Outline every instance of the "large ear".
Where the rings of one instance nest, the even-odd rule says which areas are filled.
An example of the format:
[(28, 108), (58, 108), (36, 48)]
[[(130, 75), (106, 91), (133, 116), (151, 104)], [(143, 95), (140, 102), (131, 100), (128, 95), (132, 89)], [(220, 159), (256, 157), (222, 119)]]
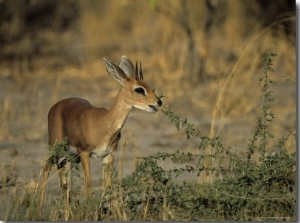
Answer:
[(134, 73), (134, 66), (132, 62), (125, 56), (123, 55), (121, 58), (121, 60), (119, 64), (119, 66), (125, 73), (128, 77), (133, 77)]
[(108, 74), (118, 81), (122, 86), (124, 82), (124, 80), (128, 79), (128, 78), (124, 72), (120, 67), (116, 65), (104, 58), (103, 57), (104, 63), (105, 63)]

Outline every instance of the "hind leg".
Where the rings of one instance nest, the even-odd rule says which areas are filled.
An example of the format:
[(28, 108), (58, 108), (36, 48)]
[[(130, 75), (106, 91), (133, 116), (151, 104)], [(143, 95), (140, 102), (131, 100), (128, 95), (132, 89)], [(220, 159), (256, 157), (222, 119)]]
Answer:
[(89, 193), (91, 185), (91, 179), (90, 166), (89, 153), (81, 150), (78, 150), (78, 152), (80, 155), (80, 160), (84, 171), (85, 177), (85, 192), (86, 198)]
[(72, 175), (71, 168), (72, 170), (72, 165), (70, 161), (66, 159), (63, 159), (65, 160), (61, 161), (65, 163), (62, 165), (58, 165), (59, 173), (60, 180), (63, 197), (64, 202), (65, 206), (65, 219), (66, 221), (69, 220), (70, 214), (72, 214), (70, 208), (71, 195), (72, 189), (72, 184), (71, 186), (72, 180)]
[(44, 199), (45, 191), (45, 187), (46, 187), (49, 175), (50, 172), (52, 167), (52, 163), (49, 162), (49, 160), (46, 160), (43, 167), (43, 181), (41, 187), (41, 194), (40, 203), (39, 212), (41, 216), (41, 213)]

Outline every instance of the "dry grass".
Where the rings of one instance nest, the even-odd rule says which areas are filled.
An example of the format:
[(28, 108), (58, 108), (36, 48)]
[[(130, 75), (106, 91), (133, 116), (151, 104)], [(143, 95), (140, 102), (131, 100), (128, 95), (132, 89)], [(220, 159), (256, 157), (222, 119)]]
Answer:
[[(106, 72), (102, 61), (103, 57), (117, 62), (123, 54), (132, 59), (142, 61), (146, 81), (160, 94), (164, 95), (163, 101), (166, 106), (192, 121), (198, 128), (211, 137), (219, 135), (224, 144), (238, 149), (242, 156), (245, 152), (244, 144), (251, 136), (255, 127), (255, 121), (260, 111), (261, 101), (261, 86), (257, 83), (262, 73), (262, 62), (263, 54), (271, 50), (279, 55), (274, 61), (272, 77), (277, 83), (274, 87), (276, 101), (271, 109), (277, 117), (270, 127), (272, 132), (279, 138), (286, 135), (295, 129), (296, 117), (295, 99), (296, 91), (295, 82), (296, 76), (295, 37), (292, 43), (283, 34), (283, 20), (276, 21), (268, 27), (264, 27), (255, 17), (246, 17), (242, 2), (238, 0), (226, 1), (231, 13), (218, 9), (216, 15), (216, 23), (212, 26), (207, 43), (204, 42), (205, 1), (188, 1), (187, 10), (189, 10), (188, 19), (194, 31), (195, 51), (205, 59), (205, 70), (204, 81), (200, 83), (193, 83), (185, 65), (187, 56), (187, 39), (183, 30), (177, 22), (155, 11), (151, 2), (178, 15), (181, 13), (180, 1), (131, 1), (127, 0), (106, 2), (89, 0), (78, 0), (82, 15), (74, 29), (63, 32), (41, 31), (36, 36), (49, 42), (42, 51), (46, 53), (31, 60), (26, 56), (33, 41), (26, 36), (21, 44), (23, 48), (18, 45), (3, 46), (3, 50), (15, 52), (19, 52), (19, 56), (10, 61), (2, 61), (0, 67), (0, 139), (0, 143), (13, 142), (47, 142), (47, 113), (52, 104), (61, 99), (72, 95), (89, 99), (93, 104), (106, 107), (110, 107), (118, 89), (118, 84), (112, 81)], [(135, 111), (134, 117), (130, 117), (125, 127), (121, 146), (117, 154), (119, 158), (116, 164), (119, 174), (119, 180), (134, 170), (135, 157), (152, 154), (158, 151), (173, 151), (178, 149), (193, 152), (197, 151), (197, 141), (185, 141), (185, 135), (179, 132), (161, 115), (151, 116), (151, 120)], [(15, 192), (15, 203), (28, 202), (34, 208), (35, 203), (30, 203), (30, 196), (35, 189), (29, 180), (36, 182), (38, 175), (29, 176), (25, 189), (19, 200)], [(59, 220), (60, 211), (53, 206), (48, 210), (50, 220)], [(56, 183), (53, 197), (48, 202), (55, 205), (59, 203), (58, 195), (59, 187)], [(293, 153), (296, 149), (295, 141), (291, 137), (286, 143), (289, 152)], [(161, 218), (172, 218), (172, 211), (164, 204), (166, 212), (161, 212)], [(128, 219), (121, 211), (116, 218), (109, 219)], [(99, 167), (96, 160), (93, 174), (99, 174)], [(295, 22), (295, 13), (286, 19)], [(12, 164), (16, 157), (8, 156)], [(148, 219), (142, 213), (139, 219)], [(19, 151), (20, 156), (26, 157), (23, 151)], [(124, 154), (133, 155), (125, 158)], [(123, 165), (130, 165), (127, 170)], [(36, 150), (40, 149), (37, 143)]]
[[(9, 131), (7, 122), (17, 116), (22, 119), (21, 122), (28, 126), (32, 119), (32, 113), (39, 118), (35, 121), (39, 126), (44, 120), (44, 115), (47, 109), (41, 108), (41, 100), (46, 103), (47, 108), (56, 101), (72, 91), (64, 88), (65, 82), (75, 84), (76, 95), (100, 95), (107, 94), (113, 98), (118, 86), (108, 78), (101, 60), (101, 56), (116, 61), (120, 58), (120, 52), (127, 55), (134, 60), (138, 59), (143, 62), (147, 80), (161, 93), (166, 96), (165, 103), (188, 115), (198, 114), (202, 116), (210, 116), (213, 120), (217, 118), (224, 119), (231, 116), (250, 115), (258, 105), (256, 100), (259, 93), (259, 87), (256, 81), (260, 71), (262, 54), (270, 49), (278, 53), (275, 70), (275, 78), (280, 84), (285, 82), (284, 75), (295, 79), (295, 72), (294, 67), (295, 61), (294, 46), (284, 39), (281, 33), (275, 33), (268, 28), (258, 29), (259, 25), (250, 19), (247, 30), (252, 30), (244, 37), (245, 30), (242, 12), (232, 11), (221, 27), (213, 27), (209, 45), (210, 49), (206, 57), (206, 78), (210, 80), (192, 87), (187, 78), (188, 74), (184, 70), (185, 43), (186, 39), (179, 26), (173, 21), (152, 10), (148, 2), (140, 2), (136, 5), (129, 1), (123, 1), (119, 4), (105, 3), (106, 11), (102, 3), (93, 1), (83, 1), (79, 3), (83, 10), (77, 29), (81, 30), (75, 35), (72, 31), (65, 33), (59, 37), (61, 42), (66, 44), (65, 48), (72, 54), (74, 47), (80, 46), (80, 51), (76, 51), (73, 56), (85, 58), (85, 62), (80, 69), (69, 66), (63, 66), (49, 72), (48, 67), (58, 63), (59, 58), (40, 59), (35, 62), (35, 71), (26, 70), (21, 73), (10, 66), (4, 68), (3, 74), (16, 77), (15, 91), (23, 91), (22, 105), (24, 110), (21, 115), (17, 114), (7, 118), (8, 111), (20, 110), (13, 106), (17, 100), (6, 95), (3, 99), (3, 107), (2, 120), (6, 120), (1, 126), (1, 131), (5, 132)], [(196, 31), (195, 37), (199, 51), (201, 51), (201, 31), (203, 25), (200, 20), (204, 5), (198, 1), (197, 6), (199, 11), (193, 13), (192, 24)], [(290, 100), (279, 113), (294, 109), (293, 100)], [(237, 9), (238, 1), (229, 1), (229, 7), (234, 4)], [(143, 18), (137, 13), (139, 7), (143, 8)], [(83, 83), (72, 83), (73, 78), (77, 80), (83, 79)], [(51, 91), (44, 92), (46, 85), (51, 86)], [(116, 90), (110, 92), (105, 91), (110, 86)], [(173, 6), (176, 10), (180, 10), (175, 1)], [(96, 77), (101, 78), (100, 82), (93, 81)], [(125, 10), (130, 10), (128, 14), (121, 13)], [(87, 93), (89, 89), (93, 89), (92, 94)], [(180, 109), (184, 107), (189, 107), (192, 109)], [(285, 100), (278, 103), (287, 103)], [(101, 97), (102, 102), (106, 98)], [(180, 103), (186, 103), (183, 107)], [(291, 109), (285, 109), (288, 105)], [(187, 114), (189, 110), (192, 114)]]

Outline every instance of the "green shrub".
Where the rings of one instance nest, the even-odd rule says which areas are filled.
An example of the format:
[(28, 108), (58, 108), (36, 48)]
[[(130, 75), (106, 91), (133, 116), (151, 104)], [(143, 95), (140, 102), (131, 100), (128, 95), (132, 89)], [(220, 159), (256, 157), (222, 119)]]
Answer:
[[(273, 53), (266, 53), (264, 60), (264, 76), (259, 80), (262, 84), (262, 115), (258, 118), (255, 130), (247, 145), (247, 154), (243, 156), (229, 147), (224, 146), (219, 136), (209, 138), (185, 119), (165, 108), (161, 111), (176, 127), (180, 131), (184, 131), (187, 138), (195, 137), (199, 140), (198, 153), (176, 151), (172, 153), (166, 153), (160, 152), (153, 156), (139, 157), (137, 162), (135, 171), (131, 174), (120, 180), (115, 170), (113, 174), (113, 187), (91, 193), (86, 199), (79, 196), (72, 200), (71, 206), (73, 214), (71, 220), (153, 220), (157, 221), (164, 220), (214, 221), (221, 220), (251, 221), (260, 220), (264, 221), (273, 220), (296, 220), (296, 153), (289, 154), (285, 147), (286, 141), (295, 134), (292, 132), (271, 146), (270, 142), (275, 140), (274, 135), (269, 129), (269, 124), (273, 122), (275, 116), (271, 111), (271, 107), (274, 100), (271, 85), (275, 83), (270, 77), (272, 59), (277, 55)], [(6, 215), (6, 220), (62, 220), (62, 215), (60, 202), (54, 199), (49, 201), (53, 204), (43, 216), (39, 217), (35, 214), (37, 209), (35, 192), (30, 192), (35, 194), (26, 202), (15, 199), (15, 207), (11, 206)], [(174, 179), (184, 173), (193, 173), (199, 176), (204, 173), (215, 177), (212, 183), (194, 183), (185, 181), (178, 183)], [(167, 170), (162, 168), (158, 163), (168, 161), (184, 163), (190, 161), (183, 167), (175, 167)], [(70, 156), (66, 153), (57, 154), (58, 150), (54, 148), (51, 157), (62, 156)], [(205, 157), (214, 160), (208, 165), (204, 164)], [(253, 154), (259, 154), (259, 161), (253, 159)], [(204, 152), (209, 146), (211, 154)], [(55, 147), (65, 146), (65, 142)], [(49, 161), (56, 163), (50, 157)]]

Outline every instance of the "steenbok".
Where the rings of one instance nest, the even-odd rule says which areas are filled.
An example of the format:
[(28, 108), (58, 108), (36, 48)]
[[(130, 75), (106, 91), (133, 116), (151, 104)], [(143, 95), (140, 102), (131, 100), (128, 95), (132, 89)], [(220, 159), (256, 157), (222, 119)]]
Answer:
[[(134, 107), (152, 113), (156, 112), (158, 107), (162, 106), (162, 101), (155, 94), (148, 84), (143, 79), (141, 64), (139, 69), (137, 62), (135, 68), (131, 61), (126, 56), (122, 56), (118, 66), (104, 58), (104, 61), (108, 74), (120, 83), (121, 87), (111, 108), (109, 109), (95, 107), (86, 100), (81, 98), (70, 98), (62, 100), (52, 106), (49, 112), (48, 119), (49, 147), (62, 142), (67, 138), (67, 145), (59, 148), (64, 151), (58, 154), (75, 154), (75, 157), (80, 157), (77, 160), (81, 162), (85, 176), (85, 188), (87, 192), (91, 185), (90, 163), (89, 158), (103, 158), (103, 164), (102, 185), (105, 187), (111, 185), (111, 174), (113, 166), (114, 154), (118, 146), (118, 143), (121, 137), (121, 131), (130, 112)], [(68, 206), (71, 195), (71, 177), (72, 163), (71, 156), (61, 155), (56, 157), (49, 157), (43, 168), (43, 181), (41, 194), (40, 211), (41, 211), (43, 203), (45, 188), (52, 165), (55, 163), (59, 171), (60, 181), (64, 200)], [(68, 220), (69, 214), (67, 210), (65, 214), (65, 219)]]

